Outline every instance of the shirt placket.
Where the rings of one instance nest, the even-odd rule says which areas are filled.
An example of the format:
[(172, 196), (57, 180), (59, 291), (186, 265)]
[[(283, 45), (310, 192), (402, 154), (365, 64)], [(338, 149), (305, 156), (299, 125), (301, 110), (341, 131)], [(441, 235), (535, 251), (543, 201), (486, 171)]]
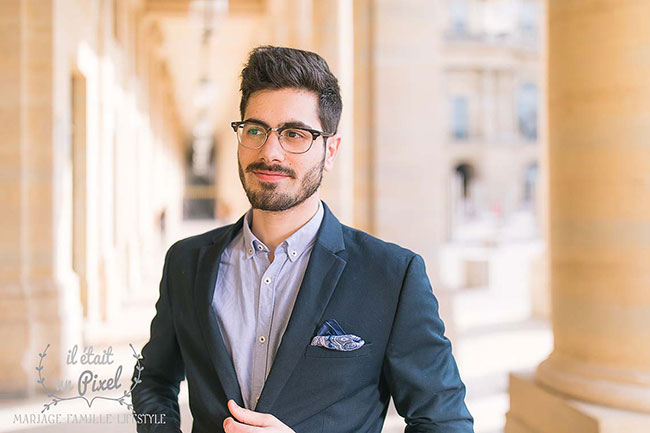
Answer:
[(256, 327), (256, 339), (253, 354), (252, 384), (251, 407), (254, 408), (258, 401), (270, 368), (268, 364), (271, 331), (273, 314), (275, 303), (275, 289), (278, 275), (283, 263), (286, 259), (286, 253), (277, 250), (273, 263), (271, 263), (261, 277), (259, 287), (259, 298)]

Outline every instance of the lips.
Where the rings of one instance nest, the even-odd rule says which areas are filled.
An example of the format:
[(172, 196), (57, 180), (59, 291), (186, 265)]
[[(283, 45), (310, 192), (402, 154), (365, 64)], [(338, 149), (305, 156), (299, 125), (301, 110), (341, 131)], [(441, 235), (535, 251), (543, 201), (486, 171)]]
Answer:
[(263, 171), (253, 171), (253, 173), (259, 180), (267, 182), (273, 182), (281, 180), (285, 178), (288, 178), (289, 176), (285, 174), (277, 172)]

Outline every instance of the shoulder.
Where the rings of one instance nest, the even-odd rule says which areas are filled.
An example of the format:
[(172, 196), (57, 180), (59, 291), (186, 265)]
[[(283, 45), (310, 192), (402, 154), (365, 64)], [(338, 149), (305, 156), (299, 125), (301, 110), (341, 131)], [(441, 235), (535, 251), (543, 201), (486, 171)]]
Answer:
[(395, 243), (383, 240), (360, 230), (342, 224), (342, 232), (346, 251), (350, 255), (363, 257), (366, 260), (380, 266), (385, 266), (405, 268), (416, 257), (420, 257), (416, 253), (409, 249), (401, 246)]
[(210, 230), (206, 232), (191, 236), (178, 240), (170, 246), (167, 252), (167, 257), (172, 257), (186, 256), (198, 251), (202, 248), (213, 244), (219, 239), (233, 229), (236, 223), (233, 223)]
[(384, 240), (357, 229), (342, 225), (343, 240), (345, 245), (344, 258), (347, 262), (346, 271), (352, 274), (352, 281), (366, 281), (365, 293), (391, 303), (390, 299), (396, 303), (406, 286), (412, 286), (425, 292), (431, 293), (431, 287), (429, 283), (423, 258), (415, 252), (398, 244)]

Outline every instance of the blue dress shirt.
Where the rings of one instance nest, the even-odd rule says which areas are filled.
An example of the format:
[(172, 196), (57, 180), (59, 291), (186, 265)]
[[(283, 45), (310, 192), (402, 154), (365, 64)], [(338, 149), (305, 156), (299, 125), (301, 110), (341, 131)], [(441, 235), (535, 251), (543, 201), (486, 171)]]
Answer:
[(273, 263), (269, 259), (270, 250), (252, 232), (252, 208), (245, 215), (243, 227), (224, 250), (220, 258), (220, 265), (212, 303), (228, 351), (233, 362), (246, 408), (254, 410), (272, 365), (283, 334), (287, 326), (324, 213), (320, 200), (318, 210), (310, 220), (277, 247), (274, 252)]

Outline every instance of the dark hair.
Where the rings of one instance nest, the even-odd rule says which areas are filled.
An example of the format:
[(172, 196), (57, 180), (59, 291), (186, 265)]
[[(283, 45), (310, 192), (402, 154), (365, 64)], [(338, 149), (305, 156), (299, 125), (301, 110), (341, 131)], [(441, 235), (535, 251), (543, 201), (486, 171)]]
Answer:
[(342, 108), (342, 101), (337, 78), (333, 75), (324, 59), (316, 53), (292, 48), (268, 46), (260, 46), (251, 51), (248, 60), (241, 73), (241, 93), (240, 111), (243, 120), (245, 110), (248, 100), (252, 93), (261, 90), (290, 88), (303, 89), (315, 92), (318, 97), (318, 115), (324, 132), (336, 133), (340, 119)]

